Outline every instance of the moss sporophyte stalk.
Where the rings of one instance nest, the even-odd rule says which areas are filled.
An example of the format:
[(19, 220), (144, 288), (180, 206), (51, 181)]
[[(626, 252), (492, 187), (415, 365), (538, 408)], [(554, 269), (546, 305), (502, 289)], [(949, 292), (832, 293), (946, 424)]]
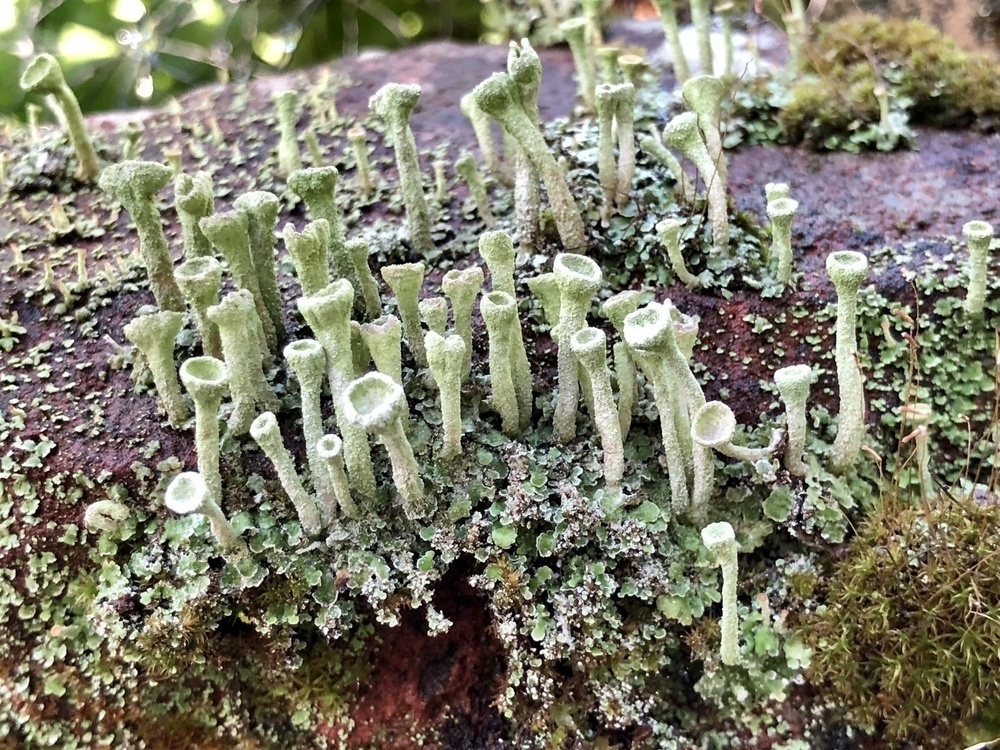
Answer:
[[(100, 193), (62, 172), (24, 178), (28, 155), (5, 158), (4, 182), (13, 205), (38, 192), (53, 247), (16, 237), (9, 280), (23, 280), (0, 322), (1, 441), (11, 449), (0, 459), (0, 555), (18, 553), (17, 575), (0, 574), (0, 622), (18, 622), (0, 642), (0, 660), (15, 666), (0, 686), (0, 735), (29, 746), (152, 746), (159, 737), (185, 748), (219, 743), (312, 747), (329, 726), (351, 726), (349, 687), (368, 680), (374, 640), (393, 642), (395, 624), (467, 639), (471, 620), (491, 660), (476, 696), (503, 713), (510, 746), (742, 747), (747, 737), (782, 743), (853, 742), (877, 725), (904, 739), (930, 726), (926, 706), (946, 717), (949, 742), (990, 712), (996, 683), (994, 512), (964, 499), (990, 497), (987, 487), (958, 487), (964, 461), (982, 477), (995, 463), (996, 430), (981, 422), (994, 390), (996, 280), (988, 273), (992, 227), (979, 220), (965, 225), (970, 265), (954, 237), (862, 253), (837, 250), (827, 259), (836, 305), (806, 246), (792, 248), (790, 224), (798, 206), (782, 181), (765, 186), (770, 234), (728, 205), (720, 110), (735, 96), (725, 77), (679, 75), (688, 112), (667, 114), (652, 88), (655, 67), (600, 41), (600, 2), (569, 23), (584, 101), (593, 93), (597, 110), (551, 124), (538, 117), (541, 61), (527, 40), (509, 44), (505, 68), (463, 99), (482, 151), (459, 158), (479, 208), (471, 213), (452, 192), (457, 143), (421, 153), (409, 125), (420, 87), (389, 83), (364, 112), (359, 88), (332, 114), (333, 79), (315, 75), (258, 112), (247, 113), (248, 89), (234, 88), (235, 106), (190, 119), (179, 106), (162, 114), (185, 140), (167, 139), (157, 121), (94, 138), (102, 157), (121, 149), (171, 163), (129, 160), (104, 168)], [(140, 391), (147, 363), (166, 421), (147, 397), (123, 403), (115, 368), (132, 360)], [(106, 446), (98, 476), (68, 470), (85, 434)], [(877, 282), (903, 273), (930, 302), (863, 287), (869, 263)], [(636, 154), (631, 130), (664, 127), (667, 146), (649, 136)], [(47, 146), (67, 137), (36, 124), (29, 148)], [(69, 181), (82, 202), (49, 194), (48, 179)], [(438, 194), (428, 202), (420, 164), (434, 164)], [(687, 180), (671, 148), (694, 161), (701, 180)], [(543, 4), (555, 30), (569, 12), (554, 0)], [(886, 611), (908, 613), (887, 639), (882, 622)], [(129, 255), (128, 219), (135, 225), (142, 268)], [(503, 160), (491, 134), (490, 117), (505, 133)], [(447, 740), (408, 729), (424, 746)], [(173, 198), (158, 194), (173, 175)], [(660, 3), (669, 30), (673, 4)]]

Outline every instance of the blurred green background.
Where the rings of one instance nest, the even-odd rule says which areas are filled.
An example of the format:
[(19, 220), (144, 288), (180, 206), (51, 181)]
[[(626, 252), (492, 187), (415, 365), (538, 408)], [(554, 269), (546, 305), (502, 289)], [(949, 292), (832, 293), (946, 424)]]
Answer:
[(193, 86), (211, 81), (237, 80), (267, 72), (305, 66), (374, 47), (394, 48), (441, 36), (470, 41), (479, 40), (494, 8), (477, 0), (0, 0), (0, 79), (9, 83), (0, 87), (0, 116), (24, 117), (25, 100), (16, 82), (24, 65), (34, 53), (49, 52), (60, 60), (66, 77), (86, 112), (154, 106)]

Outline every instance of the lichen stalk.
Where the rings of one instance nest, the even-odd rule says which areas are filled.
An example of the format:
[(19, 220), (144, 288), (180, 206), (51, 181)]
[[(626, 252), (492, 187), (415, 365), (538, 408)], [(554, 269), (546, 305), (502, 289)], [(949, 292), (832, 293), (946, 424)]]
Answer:
[(509, 187), (512, 186), (504, 173), (493, 137), (490, 116), (481, 110), (475, 102), (475, 98), (470, 91), (461, 98), (460, 107), (462, 112), (469, 120), (473, 128), (483, 161), (495, 179)]
[(199, 222), (200, 229), (229, 263), (229, 270), (239, 287), (251, 293), (257, 317), (260, 321), (263, 338), (261, 342), (263, 352), (269, 360), (277, 348), (277, 333), (266, 306), (251, 252), (248, 220), (245, 214), (236, 210), (208, 216)]
[(709, 0), (690, 0), (689, 5), (692, 22), (695, 28), (700, 72), (706, 75), (713, 75), (713, 58), (711, 44), (711, 26)]
[(157, 392), (166, 411), (169, 423), (177, 429), (188, 419), (190, 412), (183, 398), (173, 359), (175, 340), (183, 325), (184, 317), (182, 313), (171, 311), (161, 311), (137, 317), (124, 326), (123, 331), (125, 335), (142, 353), (150, 369)]
[(598, 174), (603, 196), (601, 211), (602, 221), (608, 222), (616, 198), (618, 174), (614, 151), (614, 120), (617, 103), (616, 87), (607, 83), (596, 86), (595, 100), (599, 129)]
[(486, 187), (473, 158), (469, 153), (463, 153), (455, 163), (455, 171), (467, 184), (479, 215), (486, 227), (491, 228), (496, 224), (496, 220), (491, 212)]
[(590, 54), (590, 48), (587, 41), (588, 24), (585, 18), (571, 18), (560, 23), (559, 27), (570, 48), (574, 60), (579, 86), (579, 94), (587, 111), (593, 111), (596, 103), (595, 98), (596, 76), (594, 64)]
[(279, 141), (277, 149), (280, 174), (286, 177), (302, 167), (302, 161), (297, 138), (296, 130), (298, 121), (302, 108), (297, 91), (290, 90), (277, 93), (273, 98), (279, 127)]
[(478, 106), (500, 122), (501, 126), (515, 139), (535, 166), (546, 188), (559, 235), (565, 249), (572, 252), (582, 250), (585, 246), (585, 231), (581, 215), (560, 168), (549, 148), (538, 126), (532, 121), (519, 102), (520, 96), (516, 85), (508, 74), (496, 73), (476, 87), (474, 93)]
[[(518, 240), (522, 254), (527, 255), (533, 252), (539, 240), (541, 208), (540, 176), (537, 168), (523, 148), (514, 140), (511, 144), (513, 153), (515, 215)], [(507, 67), (522, 108), (530, 121), (537, 127), (539, 123), (538, 96), (542, 78), (542, 67), (539, 57), (526, 38), (518, 42), (511, 41), (508, 48)]]
[(696, 288), (701, 286), (700, 280), (687, 269), (680, 243), (680, 234), (682, 227), (681, 221), (672, 218), (662, 220), (656, 224), (656, 230), (663, 246), (666, 251), (674, 273), (680, 281), (690, 288)]
[(212, 255), (212, 245), (201, 230), (198, 222), (203, 218), (214, 213), (214, 192), (211, 177), (207, 172), (199, 171), (192, 177), (186, 174), (178, 175), (174, 183), (175, 205), (183, 236), (183, 253), (187, 260)]
[(381, 275), (396, 297), (399, 315), (408, 345), (418, 366), (426, 367), (426, 354), (423, 347), (423, 333), (420, 326), (419, 297), (425, 273), (425, 265), (421, 262), (384, 266), (381, 270)]
[(725, 187), (728, 183), (728, 171), (727, 162), (724, 152), (720, 127), (721, 121), (721, 106), (726, 94), (726, 85), (718, 78), (710, 74), (694, 77), (684, 82), (682, 90), (683, 99), (688, 108), (698, 116), (698, 125), (704, 137), (706, 147), (715, 169), (716, 177)]
[(369, 259), (371, 251), (369, 243), (362, 239), (354, 239), (347, 242), (346, 251), (352, 263), (356, 277), (360, 286), (361, 295), (364, 302), (365, 312), (369, 319), (374, 319), (380, 316), (382, 311), (382, 305), (378, 285), (369, 265)]
[(201, 338), (203, 354), (210, 357), (222, 358), (221, 342), (217, 326), (208, 319), (208, 308), (218, 303), (222, 276), (222, 266), (213, 256), (189, 258), (175, 269), (175, 279), (184, 297), (193, 313), (198, 331)]
[(690, 68), (680, 38), (680, 29), (677, 18), (674, 0), (653, 0), (659, 12), (666, 39), (671, 51), (671, 60), (677, 82), (682, 83), (690, 77)]
[(431, 234), (431, 218), (424, 193), (416, 143), (408, 121), (420, 97), (421, 90), (420, 86), (389, 83), (382, 87), (369, 101), (370, 109), (386, 123), (389, 136), (394, 148), (404, 202), (406, 209), (410, 241), (417, 253), (428, 254), (435, 248)]
[(516, 258), (513, 242), (509, 235), (502, 231), (484, 232), (479, 238), (478, 247), (480, 254), (486, 263), (490, 273), (490, 291), (503, 292), (515, 299), (514, 273)]
[(279, 429), (275, 415), (268, 411), (258, 416), (251, 425), (250, 430), (251, 437), (258, 443), (274, 467), (280, 483), (296, 510), (299, 521), (305, 534), (310, 537), (315, 537), (324, 528), (317, 503), (307, 492), (295, 467), (293, 456), (285, 445)]
[(727, 522), (716, 522), (703, 528), (701, 534), (703, 543), (712, 555), (716, 564), (722, 570), (722, 608), (720, 657), (723, 665), (732, 666), (740, 663), (737, 592), (738, 572), (738, 547), (732, 526)]
[(559, 321), (555, 334), (557, 345), (558, 382), (554, 421), (554, 439), (560, 443), (569, 442), (575, 435), (575, 422), (580, 390), (577, 362), (570, 345), (573, 335), (585, 326), (587, 314), (602, 284), (603, 275), (599, 266), (591, 259), (584, 256), (561, 252), (555, 257), (553, 271), (560, 294), (560, 306)]
[(212, 496), (221, 505), (223, 495), (221, 474), (219, 466), (220, 444), (219, 411), (223, 397), (228, 389), (228, 372), (224, 362), (211, 356), (189, 358), (180, 367), (180, 379), (195, 404), (195, 443), (198, 471), (208, 485)]
[(181, 472), (171, 481), (164, 494), (164, 505), (171, 511), (183, 515), (198, 513), (208, 518), (212, 532), (223, 554), (230, 563), (234, 563), (249, 556), (249, 552), (245, 544), (235, 529), (223, 513), (204, 478), (196, 472)]
[(354, 276), (354, 269), (347, 252), (347, 242), (340, 210), (336, 201), (339, 173), (333, 166), (300, 169), (294, 172), (288, 178), (288, 188), (304, 200), (313, 219), (324, 219), (328, 222), (329, 232), (329, 243), (327, 249), (334, 269), (339, 278), (344, 278), (351, 282), (352, 287), (357, 287), (357, 281)]
[(904, 439), (904, 441), (913, 440), (915, 446), (914, 455), (916, 460), (923, 498), (929, 500), (935, 499), (937, 495), (933, 478), (930, 472), (929, 465), (930, 456), (928, 443), (929, 439), (928, 430), (933, 414), (932, 406), (925, 403), (912, 403), (902, 406), (901, 411), (912, 430)]
[(393, 480), (398, 492), (407, 518), (412, 521), (428, 516), (433, 511), (433, 498), (425, 494), (417, 462), (403, 428), (403, 420), (409, 415), (403, 388), (383, 373), (369, 373), (350, 383), (341, 400), (345, 421), (358, 428), (378, 435), (385, 446), (391, 462)]
[(344, 442), (345, 461), (354, 491), (367, 500), (374, 499), (376, 488), (368, 441), (365, 432), (344, 421), (341, 398), (349, 383), (354, 379), (355, 373), (350, 316), (354, 298), (354, 290), (345, 278), (332, 283), (315, 295), (300, 298), (297, 303), (300, 312), (326, 353), (327, 375), (335, 410), (336, 421)]
[(480, 310), (487, 330), (489, 341), (489, 372), (491, 391), (491, 407), (500, 415), (503, 432), (509, 436), (517, 435), (520, 425), (520, 418), (513, 374), (512, 328), (516, 321), (516, 308), (511, 297), (503, 292), (492, 292), (483, 296), (480, 302)]
[(86, 126), (78, 100), (66, 82), (58, 62), (51, 54), (43, 53), (33, 58), (22, 74), (19, 81), (20, 88), (26, 92), (52, 96), (58, 104), (62, 122), (66, 128), (79, 162), (78, 177), (82, 182), (92, 182), (100, 172), (100, 162), (86, 130)]
[(965, 311), (969, 316), (980, 317), (983, 313), (986, 293), (989, 255), (994, 232), (992, 225), (984, 221), (969, 221), (963, 227), (963, 233), (967, 240), (969, 252), (969, 264), (968, 268), (969, 286), (965, 303)]
[(793, 267), (793, 257), (791, 245), (791, 225), (798, 208), (798, 202), (789, 198), (779, 198), (767, 203), (767, 214), (771, 221), (772, 237), (770, 256), (777, 259), (777, 279), (780, 284), (786, 285), (791, 282)]
[(604, 46), (596, 49), (595, 56), (601, 72), (601, 76), (605, 84), (614, 85), (619, 83), (619, 72), (618, 61), (621, 50), (616, 46)]
[(636, 164), (636, 147), (634, 131), (634, 120), (636, 97), (636, 91), (633, 85), (626, 83), (621, 85), (617, 92), (615, 113), (616, 133), (619, 153), (615, 203), (620, 208), (626, 205), (630, 199)]
[(621, 484), (624, 473), (624, 448), (618, 409), (615, 404), (607, 362), (605, 334), (598, 329), (587, 327), (574, 334), (569, 345), (581, 367), (587, 372), (593, 398), (592, 417), (599, 435), (604, 453), (603, 468), (609, 505), (605, 507), (612, 521), (619, 514), (621, 499)]
[(283, 233), (285, 245), (295, 268), (303, 296), (312, 296), (327, 286), (331, 282), (328, 263), (328, 248), (330, 241), (329, 222), (325, 219), (318, 219), (306, 225), (301, 232), (296, 231), (292, 224), (286, 224)]
[[(618, 406), (620, 429), (623, 441), (628, 438), (636, 399), (637, 386), (635, 364), (627, 343), (622, 339), (613, 345), (613, 359), (618, 390)], [(609, 320), (621, 338), (624, 339), (624, 322), (626, 317), (638, 308), (641, 293), (633, 290), (625, 290), (614, 295), (603, 303), (602, 312)]]
[(278, 409), (278, 402), (263, 373), (263, 356), (257, 329), (246, 324), (256, 314), (252, 297), (248, 290), (239, 290), (229, 294), (217, 304), (208, 309), (208, 319), (218, 326), (225, 361), (229, 375), (230, 392), (233, 400), (233, 409), (228, 422), (229, 432), (237, 437), (246, 433), (259, 407), (263, 409)]
[(725, 183), (718, 172), (715, 161), (711, 158), (698, 126), (698, 115), (692, 112), (685, 112), (673, 118), (664, 128), (663, 139), (666, 145), (679, 151), (695, 165), (707, 187), (708, 193), (709, 217), (713, 231), (713, 249), (726, 258), (729, 254), (729, 237), (728, 202)]
[(351, 144), (355, 159), (356, 169), (356, 176), (360, 190), (363, 195), (369, 195), (376, 189), (368, 156), (367, 134), (363, 126), (359, 124), (351, 127), (347, 132), (348, 139)]
[(449, 459), (461, 455), (462, 424), (461, 419), (461, 397), (462, 369), (465, 357), (465, 342), (456, 334), (445, 337), (433, 331), (428, 331), (425, 335), (425, 347), (427, 352), (429, 368), (438, 388), (442, 415), (443, 443), (440, 458)]
[(402, 326), (398, 318), (392, 315), (385, 315), (361, 326), (361, 334), (378, 371), (390, 377), (398, 384), (402, 385), (402, 363), (401, 356)]
[[(349, 482), (344, 466), (343, 449), (343, 442), (340, 437), (332, 434), (323, 436), (316, 445), (317, 455), (326, 466), (328, 481), (333, 490), (333, 496), (341, 512), (349, 518), (356, 519), (360, 517), (361, 513), (353, 499)], [(335, 517), (334, 508), (324, 502), (320, 508), (322, 514), (329, 520), (327, 525)]]
[(813, 375), (810, 365), (801, 364), (781, 368), (774, 373), (774, 381), (785, 407), (786, 415), (787, 442), (784, 460), (785, 469), (794, 476), (802, 477), (807, 475), (808, 467), (803, 458), (805, 450), (807, 431), (807, 403)]
[(334, 520), (322, 513), (328, 507), (332, 498), (333, 488), (329, 481), (328, 471), (317, 452), (317, 444), (324, 434), (321, 406), (322, 387), (326, 369), (326, 355), (321, 345), (315, 339), (301, 339), (285, 346), (283, 356), (294, 374), (299, 385), (303, 430), (308, 464), (314, 490), (320, 498), (320, 507), (324, 527)]
[(234, 201), (234, 209), (245, 217), (248, 229), (249, 247), (263, 307), (269, 319), (275, 335), (275, 344), (280, 345), (286, 338), (281, 295), (278, 286), (276, 270), (277, 266), (275, 250), (276, 243), (275, 228), (280, 207), (280, 203), (276, 195), (267, 191), (253, 191), (242, 195)]
[(462, 375), (463, 383), (468, 380), (471, 370), (473, 336), (472, 325), (472, 316), (476, 298), (482, 289), (484, 282), (484, 274), (479, 265), (460, 270), (453, 269), (445, 273), (442, 279), (442, 291), (449, 300), (452, 307), (454, 331), (466, 344), (465, 360), (463, 364)]
[(864, 422), (865, 401), (862, 375), (859, 367), (856, 333), (857, 303), (857, 293), (866, 275), (868, 263), (865, 255), (854, 251), (839, 251), (828, 255), (826, 264), (828, 273), (835, 287), (837, 296), (836, 343), (836, 362), (840, 404), (837, 434), (831, 450), (831, 468), (839, 474), (852, 467), (861, 449), (865, 433)]
[(677, 192), (684, 203), (693, 203), (696, 197), (695, 188), (675, 156), (653, 135), (645, 135), (640, 140), (640, 147), (645, 153), (659, 161), (668, 169), (675, 180)]
[(184, 301), (173, 275), (173, 264), (154, 198), (155, 194), (167, 184), (171, 176), (169, 169), (155, 162), (125, 161), (105, 168), (99, 177), (99, 187), (121, 203), (134, 222), (139, 238), (139, 251), (148, 275), (150, 287), (159, 309), (180, 312), (184, 310)]

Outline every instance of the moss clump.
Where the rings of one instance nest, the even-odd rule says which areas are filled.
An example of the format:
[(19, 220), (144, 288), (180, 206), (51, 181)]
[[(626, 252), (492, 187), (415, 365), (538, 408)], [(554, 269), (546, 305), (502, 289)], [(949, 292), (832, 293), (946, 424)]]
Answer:
[(1000, 536), (997, 507), (981, 507), (971, 500), (950, 498), (934, 506), (884, 509), (861, 528), (828, 583), (827, 606), (802, 628), (814, 645), (813, 678), (828, 681), (855, 720), (863, 725), (883, 725), (886, 737), (900, 747), (960, 747), (979, 718), (996, 711), (1000, 678), (1000, 560)]
[(889, 150), (908, 143), (911, 137), (908, 125), (948, 127), (974, 126), (991, 133), (1000, 124), (1000, 90), (997, 86), (998, 67), (986, 54), (965, 52), (935, 28), (920, 20), (885, 19), (875, 16), (855, 16), (820, 28), (807, 53), (808, 71), (788, 82), (779, 74), (750, 80), (735, 96), (731, 123), (727, 133), (727, 146), (740, 141), (802, 143), (823, 150)]

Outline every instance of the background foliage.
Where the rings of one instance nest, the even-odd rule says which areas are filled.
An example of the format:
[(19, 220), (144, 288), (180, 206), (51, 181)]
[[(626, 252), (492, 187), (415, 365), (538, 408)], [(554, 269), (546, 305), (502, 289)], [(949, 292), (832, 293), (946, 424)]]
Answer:
[(483, 5), (475, 0), (3, 0), (0, 4), (0, 79), (10, 83), (0, 87), (0, 115), (24, 117), (25, 100), (15, 82), (30, 55), (44, 51), (56, 55), (85, 112), (152, 106), (195, 85), (220, 80), (239, 79), (266, 72), (304, 66), (371, 48), (393, 48), (441, 36), (474, 41), (480, 34)]

